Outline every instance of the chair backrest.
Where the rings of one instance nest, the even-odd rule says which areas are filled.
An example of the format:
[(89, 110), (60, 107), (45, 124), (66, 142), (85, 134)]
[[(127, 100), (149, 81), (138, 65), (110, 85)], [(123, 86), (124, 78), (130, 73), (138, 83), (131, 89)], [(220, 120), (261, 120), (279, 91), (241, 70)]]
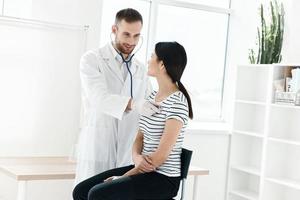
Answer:
[(183, 148), (182, 147), (181, 160), (181, 178), (184, 179), (187, 177), (189, 169), (191, 159), (192, 155), (193, 152), (187, 149)]

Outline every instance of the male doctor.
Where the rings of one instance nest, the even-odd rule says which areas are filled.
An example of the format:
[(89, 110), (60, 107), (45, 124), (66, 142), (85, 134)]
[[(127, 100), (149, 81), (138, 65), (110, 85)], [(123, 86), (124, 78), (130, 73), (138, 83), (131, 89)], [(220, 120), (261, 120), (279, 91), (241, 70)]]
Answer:
[(138, 129), (139, 111), (150, 111), (156, 109), (144, 100), (150, 93), (152, 88), (148, 78), (146, 67), (133, 57), (133, 52), (140, 39), (143, 22), (141, 14), (134, 9), (128, 8), (119, 11), (116, 15), (115, 23), (112, 27), (112, 34), (115, 40), (110, 42), (102, 48), (86, 52), (81, 58), (80, 67), (80, 73), (82, 88), (82, 95), (84, 106), (84, 120), (82, 130), (79, 137), (78, 145), (77, 166), (75, 184), (90, 177), (106, 170), (127, 165), (132, 163), (131, 153), (132, 145)]

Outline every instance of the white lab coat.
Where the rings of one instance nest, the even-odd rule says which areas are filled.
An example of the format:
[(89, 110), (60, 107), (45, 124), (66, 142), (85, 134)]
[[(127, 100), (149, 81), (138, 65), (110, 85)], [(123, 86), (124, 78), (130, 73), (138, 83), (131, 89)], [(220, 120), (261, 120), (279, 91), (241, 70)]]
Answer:
[[(119, 66), (113, 55), (108, 43), (107, 45), (100, 49), (89, 51), (82, 56), (80, 67), (80, 72), (82, 88), (82, 97), (84, 109), (84, 118), (81, 132), (79, 136), (78, 146), (76, 178), (75, 184), (83, 180), (106, 170), (127, 165), (132, 163), (132, 145), (138, 130), (138, 124), (139, 116), (138, 112), (133, 110), (128, 113), (124, 112), (130, 98), (130, 77), (128, 73), (125, 82)], [(131, 70), (133, 77), (133, 100), (146, 98), (152, 90), (145, 66), (133, 58), (131, 66)]]

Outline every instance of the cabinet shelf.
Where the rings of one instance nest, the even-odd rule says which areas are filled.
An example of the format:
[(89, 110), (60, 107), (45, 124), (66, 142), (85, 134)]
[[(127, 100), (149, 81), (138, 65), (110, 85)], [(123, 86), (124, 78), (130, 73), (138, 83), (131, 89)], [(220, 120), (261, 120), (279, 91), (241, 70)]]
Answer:
[(272, 102), (271, 107), (277, 108), (290, 109), (300, 110), (300, 106), (291, 105), (277, 104), (273, 103)]
[(264, 106), (267, 104), (264, 102), (260, 101), (256, 101), (246, 100), (238, 99), (234, 102), (239, 103), (247, 104), (258, 105)]
[(254, 166), (247, 166), (243, 165), (245, 166), (241, 165), (240, 166), (238, 165), (234, 165), (230, 167), (232, 168), (230, 169), (232, 169), (240, 171), (254, 175), (259, 176), (261, 175), (260, 170), (260, 169)]
[[(256, 175), (250, 174), (247, 172), (242, 171), (238, 170), (232, 170), (234, 169), (230, 170), (231, 178), (230, 176), (231, 180), (229, 186), (229, 190), (230, 192), (240, 196), (241, 197), (248, 199), (257, 199), (257, 197), (259, 193), (259, 187), (260, 177)], [(236, 168), (240, 168), (243, 170), (249, 171), (248, 167), (238, 167)], [(250, 167), (250, 171), (254, 169)]]
[(300, 65), (267, 64), (265, 65), (242, 65), (237, 68), (236, 90), (235, 94), (230, 153), (227, 196), (227, 200), (299, 200), (300, 195), (300, 106), (278, 104), (274, 104), (275, 94), (274, 81), (284, 79), (289, 75), (291, 70)]
[(289, 66), (296, 67), (300, 67), (300, 63), (276, 63), (271, 65), (274, 65), (272, 66), (279, 67), (285, 67)]
[(286, 139), (277, 138), (273, 137), (269, 137), (269, 139), (268, 137), (269, 141), (281, 143), (285, 144), (299, 146), (300, 148), (300, 141), (298, 142), (299, 141), (294, 141)]
[(234, 191), (230, 191), (231, 196), (232, 195), (235, 195), (243, 198), (249, 200), (258, 200), (258, 195), (259, 197), (258, 193), (248, 190), (232, 190)]
[(271, 67), (274, 65), (268, 64), (246, 64), (242, 65), (238, 65), (238, 68), (248, 68), (255, 69), (253, 68), (266, 69)]
[[(299, 200), (300, 194), (300, 190), (294, 187), (293, 181), (285, 180), (271, 178), (269, 179), (264, 181), (264, 191), (262, 195), (262, 200)], [(292, 187), (289, 186), (292, 185)]]
[(255, 67), (255, 65), (251, 65), (250, 67), (246, 66), (237, 68), (237, 80), (238, 84), (236, 86), (236, 99), (239, 99), (247, 101), (266, 102), (267, 98), (267, 88), (262, 86), (266, 85), (268, 82), (270, 77), (269, 76), (270, 68), (269, 66), (265, 67)]
[(248, 132), (254, 132), (262, 134), (264, 130), (265, 116), (266, 110), (265, 106), (258, 105), (252, 104), (236, 104), (235, 106), (235, 110), (234, 114), (235, 116), (233, 124), (233, 129), (235, 129)]
[(300, 128), (300, 109), (297, 108), (299, 107), (293, 106), (275, 106), (273, 105), (270, 110), (270, 118), (268, 123), (269, 129), (268, 134), (270, 138), (275, 138), (274, 141), (281, 142), (283, 142), (296, 145), (300, 143), (300, 136), (299, 132)]
[[(300, 164), (300, 147), (296, 145), (291, 145), (288, 143), (279, 142), (275, 142), (271, 141), (273, 142), (268, 142), (267, 148), (267, 152), (265, 170), (265, 176), (266, 178), (270, 178), (277, 182), (278, 183), (293, 183), (293, 181), (296, 185), (300, 186), (300, 170), (299, 172)], [(292, 180), (299, 180), (298, 182)]]
[(249, 137), (248, 135), (238, 134), (233, 134), (232, 137), (231, 158), (231, 166), (251, 166), (257, 169), (259, 169), (261, 165), (261, 161), (262, 155), (261, 157), (262, 151), (263, 141), (261, 138), (255, 137)]
[(266, 178), (266, 182), (267, 181), (281, 185), (295, 189), (300, 190), (300, 180), (296, 180), (283, 178)]
[(249, 136), (258, 138), (262, 138), (265, 136), (259, 133), (246, 131), (237, 130), (233, 130), (233, 134), (237, 134)]

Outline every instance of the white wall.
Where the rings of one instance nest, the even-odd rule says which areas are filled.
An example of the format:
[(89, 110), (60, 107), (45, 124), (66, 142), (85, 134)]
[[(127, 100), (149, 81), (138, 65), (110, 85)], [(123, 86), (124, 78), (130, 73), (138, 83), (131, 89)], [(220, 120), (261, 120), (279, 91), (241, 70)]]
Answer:
[[(81, 0), (29, 0), (23, 1), (17, 0), (5, 1), (4, 8), (4, 16), (16, 17), (71, 25), (89, 25), (86, 41), (84, 31), (74, 31), (65, 29), (37, 28), (31, 28), (26, 26), (11, 25), (2, 20), (0, 36), (4, 41), (1, 46), (1, 81), (2, 98), (0, 98), (1, 117), (0, 130), (0, 156), (48, 156), (70, 155), (79, 131), (80, 103), (79, 60), (84, 50), (98, 47), (100, 37), (101, 8), (102, 0), (91, 0), (87, 1)], [(11, 48), (17, 41), (19, 46)], [(30, 43), (31, 40), (40, 41), (35, 43)], [(11, 34), (11, 41), (6, 38)], [(31, 98), (35, 101), (27, 102)]]
[(99, 41), (101, 16), (101, 12), (102, 0), (90, 0), (86, 1), (82, 0), (42, 0), (10, 0), (8, 1), (4, 1), (4, 16), (10, 16), (46, 21), (59, 23), (63, 24), (84, 25), (89, 25), (88, 49), (98, 47)]
[(298, 20), (300, 16), (299, 12), (300, 8), (300, 1), (298, 0), (284, 0), (285, 7), (286, 13), (286, 26), (284, 39), (283, 52), (283, 62), (286, 63), (300, 63), (300, 37), (299, 39), (300, 33), (300, 25), (299, 20)]
[[(80, 90), (78, 73), (76, 74), (79, 64), (79, 60), (73, 60), (74, 66), (71, 75), (66, 67), (60, 68), (60, 83), (49, 82), (47, 89), (57, 86), (57, 91), (66, 90), (64, 81), (69, 80), (68, 85), (73, 83), (73, 91), (62, 94), (62, 98), (74, 99), (69, 105), (64, 105), (68, 108), (72, 107), (72, 109), (64, 110), (64, 106), (60, 103), (60, 99), (50, 98), (40, 102), (43, 104), (38, 105), (33, 102), (31, 103), (34, 108), (39, 108), (38, 110), (43, 111), (47, 110), (46, 121), (41, 121), (37, 119), (39, 130), (30, 135), (18, 134), (9, 135), (5, 132), (0, 132), (0, 156), (67, 156), (71, 153), (73, 144), (75, 143), (78, 132), (80, 112)], [(102, 0), (62, 0), (64, 1), (56, 0), (11, 0), (6, 2), (4, 15), (9, 16), (74, 25), (89, 25), (86, 49), (98, 48), (100, 35), (101, 10)], [(43, 196), (43, 200), (51, 199), (62, 200), (70, 199), (73, 185), (73, 180), (64, 180), (52, 181), (34, 181), (28, 184), (28, 198), (31, 200), (39, 199)], [(12, 200), (16, 199), (17, 191), (17, 182), (6, 176), (0, 173), (0, 200)], [(26, 79), (26, 74), (33, 78), (38, 69), (40, 76), (40, 81), (50, 80), (48, 79), (58, 80), (56, 74), (58, 72), (51, 68), (41, 71), (38, 67), (31, 71), (34, 68), (22, 68), (22, 65), (17, 65), (15, 68), (21, 69), (17, 71), (21, 78)], [(43, 130), (43, 126), (56, 121), (57, 113), (51, 111), (61, 110), (63, 110), (61, 114), (65, 116), (63, 122), (58, 122), (56, 126), (51, 127), (51, 131), (47, 130)], [(7, 105), (3, 103), (3, 99), (7, 99), (3, 95), (3, 90), (1, 90), (0, 99), (1, 108), (7, 108)], [(26, 55), (25, 50), (31, 46), (30, 44), (19, 49), (20, 55)], [(62, 60), (65, 53), (62, 48), (60, 52), (54, 52), (60, 54)], [(36, 87), (40, 87), (39, 83), (32, 83), (31, 86)], [(15, 88), (18, 89), (19, 84), (23, 87), (25, 83), (17, 83)], [(43, 109), (43, 105), (50, 105), (54, 106)], [(47, 91), (40, 91), (44, 93), (43, 97), (47, 97)], [(0, 121), (0, 127), (7, 125)], [(3, 36), (3, 28), (0, 32), (0, 37)], [(67, 79), (71, 77), (78, 77), (72, 80)], [(66, 118), (71, 114), (72, 120)], [(8, 87), (8, 85), (2, 85), (1, 88)], [(4, 59), (2, 54), (0, 54), (0, 59)], [(28, 120), (24, 117), (24, 123)], [(52, 43), (48, 41), (48, 46)], [(59, 33), (55, 34), (59, 37)], [(3, 73), (1, 77), (5, 77)]]
[[(216, 130), (204, 129), (202, 130), (191, 130), (187, 131), (185, 138), (184, 146), (189, 149), (193, 150), (193, 153), (191, 165), (203, 168), (209, 169), (210, 173), (208, 176), (200, 176), (198, 185), (197, 189), (198, 197), (197, 199), (215, 200), (221, 200), (225, 197), (227, 173), (228, 153), (229, 144), (230, 136), (226, 130)], [(192, 188), (194, 180), (192, 176), (188, 177), (186, 199), (192, 199)]]
[(1, 21), (0, 26), (1, 31), (0, 44), (0, 89), (1, 93), (0, 104), (0, 119), (1, 123), (0, 128), (0, 156), (60, 154), (65, 151), (65, 146), (72, 145), (70, 138), (74, 137), (73, 133), (78, 131), (78, 123), (79, 109), (74, 109), (80, 106), (80, 95), (79, 70), (78, 63), (84, 47), (84, 36), (85, 34), (83, 30), (64, 30), (53, 28), (48, 28), (34, 27), (30, 25), (24, 24), (20, 26), (13, 22), (10, 22), (6, 24)]

